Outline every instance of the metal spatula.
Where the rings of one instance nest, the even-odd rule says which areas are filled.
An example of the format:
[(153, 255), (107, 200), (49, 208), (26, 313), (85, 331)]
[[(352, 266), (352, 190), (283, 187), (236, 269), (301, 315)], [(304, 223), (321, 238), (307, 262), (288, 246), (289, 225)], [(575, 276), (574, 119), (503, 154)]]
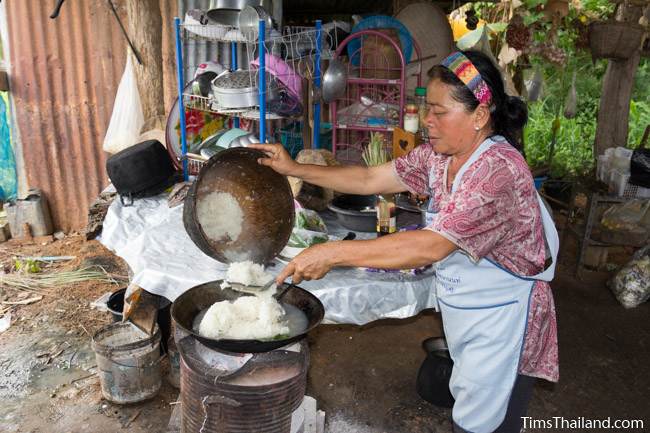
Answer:
[(270, 288), (274, 283), (276, 279), (271, 279), (271, 280), (263, 285), (264, 286), (246, 285), (235, 282), (226, 282), (233, 290), (241, 292), (249, 293), (253, 293), (262, 292)]
[[(275, 279), (272, 279), (263, 286), (249, 286), (238, 283), (234, 283), (228, 282), (233, 290), (242, 292), (247, 293), (253, 293), (262, 292), (268, 289), (275, 283)], [(294, 285), (291, 283), (289, 283), (279, 291), (272, 295), (275, 299), (279, 301)]]

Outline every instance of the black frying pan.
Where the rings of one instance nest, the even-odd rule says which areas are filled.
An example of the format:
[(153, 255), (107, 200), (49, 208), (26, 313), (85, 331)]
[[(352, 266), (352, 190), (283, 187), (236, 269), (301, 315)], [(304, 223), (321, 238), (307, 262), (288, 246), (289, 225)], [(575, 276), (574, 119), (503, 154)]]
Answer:
[(215, 349), (238, 353), (256, 353), (270, 351), (285, 346), (302, 338), (310, 331), (320, 324), (324, 316), (324, 306), (315, 296), (300, 287), (292, 286), (282, 298), (282, 303), (295, 306), (305, 314), (308, 320), (307, 329), (300, 334), (277, 340), (249, 340), (215, 339), (204, 337), (193, 330), (193, 323), (196, 316), (216, 302), (223, 301), (232, 301), (240, 297), (250, 295), (229, 289), (220, 289), (222, 280), (216, 280), (191, 288), (176, 299), (172, 304), (171, 313), (173, 320), (181, 330), (191, 335), (208, 347)]

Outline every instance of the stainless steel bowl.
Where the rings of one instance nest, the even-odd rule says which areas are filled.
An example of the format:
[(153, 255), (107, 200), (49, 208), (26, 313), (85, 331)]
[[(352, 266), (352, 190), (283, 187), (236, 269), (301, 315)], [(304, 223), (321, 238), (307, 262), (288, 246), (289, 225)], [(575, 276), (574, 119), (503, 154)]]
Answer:
[(245, 135), (235, 138), (230, 144), (229, 148), (240, 147), (247, 147), (249, 144), (254, 143), (256, 144), (260, 142), (258, 138), (256, 137), (254, 133), (250, 133), (250, 134)]
[(207, 14), (208, 18), (215, 23), (228, 26), (237, 27), (239, 24), (239, 13), (247, 6), (261, 6), (267, 10), (272, 10), (272, 0), (211, 0)]
[(239, 16), (239, 27), (242, 33), (247, 40), (255, 40), (258, 38), (259, 28), (259, 21), (263, 20), (267, 23), (265, 28), (267, 33), (272, 29), (273, 22), (271, 16), (265, 8), (261, 6), (252, 6), (248, 5), (242, 9)]

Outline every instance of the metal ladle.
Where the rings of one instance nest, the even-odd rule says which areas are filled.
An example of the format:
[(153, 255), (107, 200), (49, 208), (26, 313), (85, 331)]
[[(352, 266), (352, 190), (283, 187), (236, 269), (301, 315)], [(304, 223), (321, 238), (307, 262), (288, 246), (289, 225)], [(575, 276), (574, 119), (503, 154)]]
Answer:
[(343, 96), (347, 87), (348, 73), (346, 66), (340, 59), (336, 58), (331, 60), (329, 65), (323, 76), (321, 89), (315, 88), (314, 87), (313, 94), (314, 99), (322, 102), (329, 103)]

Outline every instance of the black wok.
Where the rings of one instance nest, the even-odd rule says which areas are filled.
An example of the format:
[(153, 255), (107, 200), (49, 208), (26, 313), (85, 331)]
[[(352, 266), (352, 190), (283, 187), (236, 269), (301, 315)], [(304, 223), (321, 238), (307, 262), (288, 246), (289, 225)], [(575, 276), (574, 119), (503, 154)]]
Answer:
[(207, 309), (216, 302), (225, 301), (233, 301), (242, 296), (250, 296), (249, 294), (238, 292), (231, 289), (221, 289), (222, 280), (216, 280), (191, 288), (176, 299), (172, 305), (171, 314), (176, 326), (210, 348), (238, 353), (257, 353), (270, 351), (285, 346), (302, 338), (310, 331), (320, 324), (324, 316), (324, 306), (315, 296), (300, 287), (292, 286), (282, 298), (282, 303), (295, 306), (306, 315), (308, 322), (307, 328), (301, 333), (281, 339), (265, 340), (249, 340), (215, 339), (204, 337), (194, 331), (193, 324), (196, 317), (202, 311)]

